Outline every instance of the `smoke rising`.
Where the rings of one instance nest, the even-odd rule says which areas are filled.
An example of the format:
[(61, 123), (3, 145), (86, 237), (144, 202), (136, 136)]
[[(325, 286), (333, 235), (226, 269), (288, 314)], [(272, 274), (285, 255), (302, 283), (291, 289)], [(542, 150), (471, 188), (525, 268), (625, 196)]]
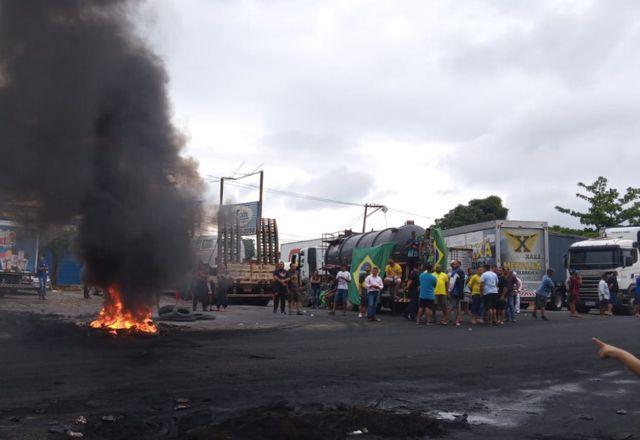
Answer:
[(198, 207), (195, 196), (201, 184), (194, 162), (180, 156), (184, 141), (172, 124), (166, 89), (168, 78), (163, 64), (134, 33), (130, 18), (130, 2), (123, 0), (0, 0), (0, 150), (3, 166), (0, 175), (0, 196), (3, 202), (25, 201), (39, 205), (38, 220), (43, 224), (57, 224), (80, 217), (78, 248), (89, 282), (104, 287), (116, 284), (125, 292), (124, 303), (132, 309), (159, 289), (174, 286), (190, 267), (190, 237), (198, 217)]

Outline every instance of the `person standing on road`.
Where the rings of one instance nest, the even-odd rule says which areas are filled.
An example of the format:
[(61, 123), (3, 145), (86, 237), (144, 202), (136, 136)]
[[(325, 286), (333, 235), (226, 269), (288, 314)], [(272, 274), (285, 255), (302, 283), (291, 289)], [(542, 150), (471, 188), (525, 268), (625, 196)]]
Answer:
[(478, 321), (482, 322), (482, 302), (481, 281), (480, 277), (481, 269), (477, 269), (475, 273), (471, 273), (467, 285), (469, 287), (471, 295), (471, 307), (470, 305), (471, 321), (472, 325), (476, 325)]
[(300, 289), (301, 285), (300, 278), (297, 266), (294, 262), (290, 267), (288, 274), (289, 281), (288, 284), (288, 311), (290, 316), (292, 313), (292, 307), (296, 308), (296, 315), (304, 315), (300, 307)]
[(552, 279), (554, 273), (553, 269), (549, 268), (546, 272), (542, 279), (539, 287), (536, 292), (534, 307), (532, 314), (533, 318), (537, 319), (537, 310), (540, 310), (541, 319), (547, 321), (548, 319), (545, 315), (545, 311), (547, 302), (549, 298), (552, 294), (555, 288), (555, 284)]
[(315, 309), (320, 308), (320, 296), (321, 282), (321, 278), (318, 271), (316, 269), (310, 279), (310, 283), (312, 296), (311, 306)]
[(613, 271), (607, 281), (609, 287), (610, 295), (610, 299), (608, 307), (609, 314), (612, 315), (613, 313), (613, 309), (614, 305), (617, 305), (617, 299), (619, 291), (619, 286), (617, 276), (618, 276), (617, 271)]
[(406, 319), (412, 321), (416, 319), (416, 314), (418, 310), (419, 306), (419, 287), (420, 283), (419, 279), (421, 272), (422, 264), (418, 264), (418, 266), (412, 269), (410, 273), (409, 273), (406, 290), (407, 290), (409, 297), (409, 303), (405, 311), (404, 315)]
[[(228, 304), (228, 293), (232, 286), (233, 280), (227, 269), (226, 265), (223, 262), (218, 269), (217, 277), (217, 281), (215, 284), (215, 299), (216, 307), (217, 311), (226, 311)], [(209, 289), (211, 289), (211, 284), (208, 282)]]
[(431, 312), (434, 304), (435, 294), (435, 290), (437, 283), (437, 278), (432, 274), (433, 266), (430, 264), (426, 264), (426, 269), (419, 277), (419, 301), (416, 322), (419, 326), (421, 323), (423, 313), (425, 316), (425, 325), (431, 325)]
[(369, 321), (378, 322), (381, 320), (376, 317), (377, 303), (380, 292), (383, 289), (384, 285), (382, 278), (378, 274), (379, 270), (377, 267), (373, 267), (370, 274), (365, 280), (365, 288), (367, 291), (367, 317)]
[(191, 291), (192, 297), (192, 311), (196, 311), (199, 302), (202, 304), (202, 311), (208, 311), (209, 307), (208, 300), (208, 287), (207, 280), (208, 276), (200, 263), (192, 275)]
[(610, 293), (608, 281), (608, 276), (605, 272), (600, 279), (598, 286), (598, 294), (600, 313), (601, 316), (611, 316), (610, 307)]
[(513, 274), (516, 280), (516, 285), (514, 295), (515, 293), (515, 312), (516, 314), (520, 314), (521, 305), (521, 301), (520, 296), (522, 292), (523, 288), (524, 285), (522, 280), (518, 275), (518, 273), (514, 271)]
[(464, 298), (465, 278), (465, 274), (461, 267), (461, 263), (458, 259), (451, 262), (451, 272), (449, 286), (449, 301), (448, 308), (456, 313), (455, 325), (460, 326), (463, 321), (461, 311), (461, 303)]
[(412, 270), (416, 268), (419, 260), (420, 242), (417, 238), (416, 231), (411, 231), (411, 236), (406, 242), (405, 247), (407, 260), (406, 271), (406, 277), (408, 280), (410, 274)]
[(505, 313), (507, 301), (506, 302), (507, 280), (505, 274), (505, 270), (502, 268), (494, 267), (493, 270), (498, 277), (498, 292), (495, 303), (496, 315), (496, 323), (503, 326), (505, 318)]
[(498, 282), (499, 282), (497, 274), (491, 270), (491, 266), (489, 264), (485, 264), (482, 269), (480, 278), (481, 284), (481, 289), (483, 296), (483, 302), (484, 310), (488, 318), (488, 323), (492, 325), (496, 325), (496, 314), (495, 305), (498, 294)]
[(574, 317), (576, 318), (580, 317), (577, 312), (577, 305), (579, 298), (580, 288), (582, 284), (581, 278), (579, 274), (575, 269), (570, 272), (570, 277), (568, 281), (569, 301), (570, 317)]
[(435, 322), (437, 317), (436, 313), (438, 309), (442, 310), (443, 317), (439, 324), (444, 325), (448, 325), (449, 319), (449, 308), (448, 299), (449, 281), (449, 277), (446, 273), (442, 272), (440, 265), (436, 264), (434, 277), (435, 276), (437, 283), (434, 291), (435, 295), (435, 304), (433, 316), (433, 321)]
[(505, 290), (506, 312), (506, 322), (516, 323), (516, 300), (518, 281), (512, 270), (508, 268), (503, 268), (503, 275), (506, 280)]
[(337, 283), (337, 289), (332, 308), (330, 314), (335, 314), (336, 309), (339, 304), (342, 304), (343, 310), (343, 315), (346, 315), (349, 283), (351, 282), (351, 274), (347, 269), (346, 265), (342, 265), (341, 270), (337, 273), (336, 277)]
[(361, 271), (359, 275), (359, 285), (360, 301), (361, 301), (359, 309), (359, 313), (358, 317), (362, 318), (367, 316), (367, 291), (365, 287), (365, 281), (367, 277), (371, 274), (371, 267), (368, 263), (364, 265), (364, 271)]
[(39, 286), (38, 291), (39, 299), (44, 300), (46, 299), (47, 291), (47, 280), (49, 272), (48, 266), (45, 260), (43, 255), (40, 254), (37, 269), (37, 274)]
[(284, 262), (279, 262), (273, 274), (274, 289), (273, 304), (273, 313), (277, 313), (278, 307), (280, 307), (281, 314), (285, 314), (285, 306), (288, 289), (287, 287), (289, 282), (288, 273), (284, 268)]

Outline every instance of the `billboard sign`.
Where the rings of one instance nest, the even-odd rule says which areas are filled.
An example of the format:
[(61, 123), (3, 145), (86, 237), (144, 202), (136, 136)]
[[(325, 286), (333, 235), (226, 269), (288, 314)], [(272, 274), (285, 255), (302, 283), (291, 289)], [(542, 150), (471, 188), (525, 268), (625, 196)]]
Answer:
[(240, 235), (256, 235), (260, 202), (249, 202), (239, 204), (223, 205), (220, 220), (223, 224), (234, 227), (238, 225), (240, 229)]
[(501, 230), (500, 245), (501, 261), (503, 265), (515, 271), (529, 289), (535, 289), (546, 270), (545, 233), (544, 229), (502, 228)]

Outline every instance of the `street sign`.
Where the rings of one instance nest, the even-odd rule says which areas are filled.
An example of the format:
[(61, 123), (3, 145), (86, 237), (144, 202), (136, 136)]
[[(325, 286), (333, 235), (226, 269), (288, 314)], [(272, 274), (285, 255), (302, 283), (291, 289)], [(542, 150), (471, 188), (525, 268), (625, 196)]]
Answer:
[(220, 219), (223, 224), (233, 226), (239, 226), (239, 233), (244, 236), (256, 234), (259, 212), (260, 203), (256, 201), (257, 202), (251, 202), (239, 204), (223, 205)]

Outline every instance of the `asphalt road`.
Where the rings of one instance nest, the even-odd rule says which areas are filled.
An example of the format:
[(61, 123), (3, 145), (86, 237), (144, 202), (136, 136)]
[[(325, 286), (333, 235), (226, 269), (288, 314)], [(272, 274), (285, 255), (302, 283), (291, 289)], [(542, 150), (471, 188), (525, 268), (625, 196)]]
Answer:
[[(266, 412), (264, 405), (287, 405), (295, 411), (301, 408), (317, 408), (317, 412), (353, 405), (369, 406), (395, 414), (426, 413), (448, 420), (467, 414), (468, 425), (445, 426), (444, 438), (625, 439), (640, 438), (640, 381), (616, 363), (599, 361), (589, 338), (594, 335), (640, 354), (640, 320), (632, 317), (603, 318), (593, 315), (571, 320), (565, 312), (551, 313), (549, 323), (521, 315), (518, 323), (495, 327), (419, 327), (399, 317), (384, 316), (381, 323), (366, 323), (352, 315), (281, 316), (291, 323), (279, 329), (172, 333), (155, 338), (110, 338), (88, 335), (76, 326), (51, 318), (0, 312), (0, 438), (64, 438), (64, 434), (48, 434), (49, 429), (64, 425), (85, 433), (85, 438), (224, 438), (188, 435), (193, 430), (238, 416), (250, 419)], [(72, 420), (81, 415), (88, 419), (87, 425), (73, 425)], [(188, 408), (178, 408), (177, 398), (186, 398)], [(256, 314), (270, 313), (268, 309), (256, 309)], [(358, 438), (380, 438), (373, 433)], [(264, 438), (269, 438), (269, 428), (264, 429)], [(115, 421), (101, 417), (114, 415)]]

